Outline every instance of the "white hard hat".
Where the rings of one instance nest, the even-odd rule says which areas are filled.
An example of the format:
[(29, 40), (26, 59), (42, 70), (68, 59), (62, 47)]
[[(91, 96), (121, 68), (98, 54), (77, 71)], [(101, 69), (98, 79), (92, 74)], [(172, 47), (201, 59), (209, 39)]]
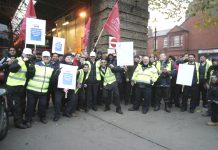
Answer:
[(96, 57), (96, 54), (93, 50), (90, 54), (90, 57)]
[(29, 55), (27, 54), (32, 55), (32, 50), (29, 48), (24, 48), (22, 53), (27, 55)]
[(44, 56), (50, 57), (50, 52), (46, 51), (43, 51), (42, 53), (42, 57), (46, 57)]

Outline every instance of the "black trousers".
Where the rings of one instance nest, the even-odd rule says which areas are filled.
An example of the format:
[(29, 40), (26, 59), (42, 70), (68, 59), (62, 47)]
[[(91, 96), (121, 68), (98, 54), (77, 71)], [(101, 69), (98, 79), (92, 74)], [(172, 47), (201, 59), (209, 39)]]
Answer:
[(182, 107), (185, 109), (187, 109), (188, 104), (188, 100), (189, 96), (191, 96), (190, 107), (190, 109), (194, 109), (196, 108), (196, 104), (198, 97), (198, 92), (199, 88), (198, 90), (198, 85), (194, 85), (192, 86), (184, 86), (183, 92), (182, 103)]
[(120, 98), (120, 101), (124, 101), (125, 97), (124, 99), (124, 83), (123, 82), (119, 82), (118, 85), (119, 94)]
[(7, 86), (7, 93), (8, 103), (10, 110), (11, 111), (14, 118), (14, 124), (17, 125), (23, 122), (23, 118), (25, 107), (26, 99), (25, 94), (25, 90), (24, 86)]
[(85, 88), (81, 88), (80, 90), (79, 88), (78, 95), (78, 104), (77, 108), (80, 109), (85, 109), (87, 107), (86, 92)]
[[(71, 114), (76, 111), (77, 103), (77, 99), (78, 101), (77, 95), (73, 92), (75, 91), (70, 90), (67, 94), (66, 102), (65, 107), (64, 113)], [(63, 89), (57, 89), (55, 95), (55, 108), (54, 106), (55, 112), (55, 116), (60, 116), (61, 112), (62, 105), (62, 101), (65, 96), (65, 91), (64, 93)]]
[(180, 106), (180, 99), (182, 88), (182, 86), (177, 84), (176, 84), (171, 87), (171, 88), (170, 103), (173, 104), (173, 102), (176, 106)]
[(133, 104), (133, 108), (135, 109), (139, 109), (139, 107), (141, 103), (142, 98), (144, 98), (144, 102), (143, 107), (144, 110), (149, 110), (150, 103), (151, 99), (152, 86), (146, 86), (145, 88), (141, 88), (136, 86), (135, 93), (135, 100)]
[(26, 117), (26, 121), (32, 121), (32, 119), (35, 109), (35, 103), (36, 105), (38, 100), (38, 114), (39, 118), (43, 118), (46, 117), (47, 100), (47, 94), (39, 95), (41, 94), (35, 94), (34, 92), (34, 94), (28, 91), (27, 92), (27, 102)]
[(199, 84), (199, 93), (198, 97), (199, 97), (197, 101), (197, 105), (201, 104), (200, 103), (201, 98), (203, 102), (203, 105), (206, 105), (207, 103), (207, 91), (204, 86), (204, 84), (205, 83), (201, 82)]
[(125, 91), (124, 95), (125, 103), (128, 103), (132, 101), (131, 99), (133, 92), (133, 87), (131, 85), (131, 81), (127, 82), (125, 82), (124, 93)]
[(165, 103), (169, 103), (170, 93), (170, 87), (158, 87), (157, 85), (156, 90), (156, 106), (160, 106), (160, 103), (162, 99), (163, 99)]
[(114, 97), (114, 103), (118, 110), (119, 109), (121, 108), (120, 104), (120, 100), (119, 91), (116, 85), (112, 87), (113, 88), (107, 89), (103, 88), (103, 97), (105, 101), (105, 106), (108, 107), (110, 106), (111, 102), (113, 99)]
[(211, 121), (214, 122), (218, 123), (218, 104), (217, 103), (213, 103), (212, 101), (211, 106)]
[(97, 102), (98, 92), (99, 84), (97, 83), (95, 84), (88, 84), (86, 89), (87, 95), (87, 106), (89, 109), (93, 107), (96, 107), (97, 105), (96, 106)]

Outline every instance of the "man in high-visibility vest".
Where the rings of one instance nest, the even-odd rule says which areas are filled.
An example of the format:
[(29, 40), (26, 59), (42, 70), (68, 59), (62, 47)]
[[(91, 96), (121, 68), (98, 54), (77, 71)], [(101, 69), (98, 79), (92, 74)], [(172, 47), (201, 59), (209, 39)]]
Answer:
[(189, 61), (185, 64), (189, 65), (193, 65), (194, 67), (194, 71), (193, 75), (192, 84), (191, 86), (184, 86), (183, 91), (182, 101), (181, 112), (183, 112), (187, 110), (188, 97), (191, 96), (190, 107), (190, 113), (194, 113), (195, 109), (197, 105), (198, 94), (199, 86), (198, 88), (199, 80), (199, 65), (196, 61), (195, 63), (195, 54), (189, 54)]
[(97, 111), (97, 101), (99, 85), (101, 80), (100, 72), (99, 71), (100, 63), (99, 59), (97, 62), (96, 59), (96, 54), (95, 52), (91, 52), (90, 55), (90, 59), (89, 61), (85, 61), (83, 62), (89, 65), (89, 71), (88, 75), (87, 84), (88, 85), (86, 89), (87, 91), (87, 105), (86, 112), (90, 111), (88, 110), (90, 109), (94, 109), (92, 110)]
[(102, 59), (101, 61), (100, 72), (101, 76), (103, 79), (103, 98), (105, 101), (105, 110), (103, 111), (108, 111), (110, 110), (110, 106), (112, 98), (112, 94), (113, 95), (115, 99), (116, 111), (117, 113), (122, 114), (124, 113), (121, 110), (120, 102), (119, 91), (117, 85), (116, 77), (115, 76), (113, 72), (117, 72), (120, 71), (120, 68), (115, 67), (111, 64), (110, 66), (107, 66), (107, 62), (106, 59)]
[(89, 65), (87, 64), (83, 64), (82, 67), (82, 69), (78, 70), (77, 75), (77, 79), (78, 77), (77, 81), (78, 87), (81, 87), (78, 90), (78, 110), (83, 109), (84, 111), (87, 107), (86, 94), (87, 83), (86, 82), (88, 78)]
[(156, 81), (158, 77), (157, 70), (154, 66), (149, 64), (149, 58), (148, 56), (144, 56), (141, 63), (139, 63), (139, 64), (135, 70), (132, 79), (132, 85), (136, 84), (135, 85), (136, 87), (135, 92), (135, 96), (136, 96), (132, 107), (127, 110), (132, 111), (134, 111), (139, 110), (141, 99), (144, 98), (144, 105), (142, 109), (142, 113), (145, 114), (148, 112), (150, 104), (152, 91), (152, 86)]
[(206, 56), (202, 56), (200, 57), (199, 70), (199, 95), (198, 95), (199, 97), (197, 103), (198, 106), (200, 102), (200, 99), (202, 99), (203, 103), (203, 107), (207, 107), (207, 91), (205, 87), (204, 86), (206, 82), (207, 73), (209, 68), (212, 64), (212, 62), (207, 59)]
[(42, 61), (36, 63), (35, 66), (35, 71), (32, 76), (34, 76), (28, 81), (27, 88), (27, 103), (26, 118), (27, 124), (26, 122), (27, 127), (31, 127), (31, 123), (35, 108), (35, 104), (37, 103), (38, 100), (38, 115), (40, 119), (41, 122), (45, 124), (47, 123), (46, 117), (47, 99), (47, 94), (50, 83), (51, 75), (52, 77), (53, 69), (51, 68), (50, 59), (51, 59), (50, 54), (48, 51), (43, 51), (42, 56)]
[(10, 111), (12, 112), (14, 119), (14, 123), (16, 128), (25, 129), (28, 127), (23, 123), (23, 116), (25, 108), (25, 102), (26, 104), (25, 97), (25, 86), (27, 78), (29, 67), (30, 60), (32, 56), (32, 50), (28, 48), (25, 48), (22, 53), (22, 56), (17, 58), (9, 67), (9, 74), (8, 76), (6, 85), (7, 85), (7, 95), (9, 103), (9, 104), (13, 105), (8, 107), (12, 109)]
[(160, 104), (162, 97), (165, 103), (165, 110), (166, 112), (170, 112), (169, 106), (170, 100), (170, 95), (171, 77), (171, 67), (172, 69), (171, 63), (172, 62), (168, 61), (166, 56), (165, 53), (161, 53), (160, 55), (160, 59), (156, 64), (156, 68), (158, 72), (159, 77), (158, 78), (156, 82), (155, 105), (156, 105), (154, 111), (159, 111), (160, 109)]

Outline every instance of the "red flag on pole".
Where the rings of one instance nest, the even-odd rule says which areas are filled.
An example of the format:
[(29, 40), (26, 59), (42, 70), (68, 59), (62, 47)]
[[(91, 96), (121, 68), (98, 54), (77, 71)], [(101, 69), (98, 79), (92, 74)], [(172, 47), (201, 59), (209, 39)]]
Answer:
[(118, 43), (120, 40), (120, 26), (119, 11), (118, 2), (116, 2), (116, 3), (113, 7), (111, 12), (110, 13), (108, 18), (103, 27), (107, 32), (117, 39)]
[(90, 32), (91, 19), (90, 17), (85, 27), (85, 32), (83, 42), (86, 49), (88, 45), (89, 34)]
[(23, 21), (20, 29), (20, 33), (19, 37), (21, 41), (25, 40), (26, 32), (26, 18), (36, 18), (35, 7), (34, 9), (33, 1), (31, 0), (29, 0), (29, 5), (28, 3), (27, 9), (25, 14), (25, 18), (24, 16)]

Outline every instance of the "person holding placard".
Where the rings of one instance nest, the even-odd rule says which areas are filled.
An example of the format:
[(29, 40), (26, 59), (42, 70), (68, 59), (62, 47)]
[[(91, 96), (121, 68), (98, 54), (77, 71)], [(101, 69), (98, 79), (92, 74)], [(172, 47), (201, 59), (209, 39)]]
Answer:
[(108, 67), (107, 65), (107, 61), (106, 59), (102, 59), (101, 61), (101, 65), (99, 69), (100, 71), (101, 76), (103, 79), (103, 98), (105, 101), (105, 110), (103, 111), (108, 111), (110, 110), (110, 106), (112, 98), (113, 97), (115, 98), (116, 112), (120, 114), (124, 114), (123, 113), (121, 110), (120, 102), (119, 91), (117, 85), (116, 76), (115, 78), (114, 72), (119, 72), (120, 70), (120, 69), (116, 67), (111, 64)]
[[(76, 102), (75, 91), (76, 90), (59, 88), (57, 87), (58, 83), (58, 79), (62, 68), (60, 68), (56, 70), (52, 78), (52, 83), (55, 93), (55, 97), (54, 116), (53, 121), (58, 121), (60, 119), (61, 113), (61, 109), (63, 104), (65, 105), (65, 109), (63, 113), (63, 116), (70, 118), (72, 117), (72, 112), (75, 110), (76, 106)], [(64, 55), (64, 61), (61, 63), (72, 66), (72, 54), (69, 53)], [(65, 97), (66, 101), (66, 104), (62, 102)]]
[(47, 96), (48, 89), (50, 85), (50, 81), (53, 71), (53, 70), (50, 63), (51, 56), (50, 58), (50, 52), (46, 51), (43, 51), (42, 56), (42, 61), (36, 63), (34, 67), (35, 67), (35, 72), (31, 75), (34, 77), (30, 78), (30, 79), (27, 85), (27, 101), (26, 120), (26, 124), (29, 129), (32, 125), (31, 126), (32, 119), (34, 112), (35, 108), (35, 104), (37, 103), (38, 100), (38, 115), (40, 119), (40, 123), (41, 122), (45, 124), (47, 123), (46, 116), (47, 100), (48, 94)]
[(191, 94), (190, 109), (190, 113), (194, 113), (197, 103), (198, 95), (198, 91), (199, 87), (198, 89), (199, 79), (199, 65), (196, 61), (195, 63), (195, 55), (193, 54), (189, 54), (189, 61), (185, 64), (189, 65), (193, 65), (194, 66), (194, 70), (191, 86), (184, 86), (183, 91), (182, 101), (181, 112), (183, 112), (187, 110), (188, 105), (187, 102), (188, 104), (188, 99)]
[(152, 90), (152, 86), (156, 81), (158, 77), (157, 69), (153, 66), (149, 64), (149, 58), (148, 56), (144, 56), (141, 63), (139, 63), (139, 64), (135, 70), (132, 78), (132, 82), (131, 84), (136, 86), (135, 93), (136, 97), (132, 107), (127, 110), (132, 111), (134, 111), (139, 110), (141, 99), (144, 98), (144, 105), (142, 109), (142, 113), (145, 114), (149, 111), (149, 109), (151, 98)]

